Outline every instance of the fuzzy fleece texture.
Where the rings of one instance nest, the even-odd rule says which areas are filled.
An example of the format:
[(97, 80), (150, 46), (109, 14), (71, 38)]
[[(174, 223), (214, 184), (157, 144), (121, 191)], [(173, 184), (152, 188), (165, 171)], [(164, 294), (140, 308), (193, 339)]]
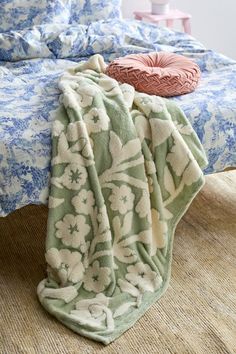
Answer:
[(207, 163), (204, 151), (195, 133), (183, 113), (174, 103), (159, 97), (136, 92), (131, 85), (121, 84), (104, 74), (106, 66), (102, 56), (96, 55), (64, 74), (60, 81), (61, 97), (61, 106), (56, 113), (52, 136), (53, 146), (51, 165), (51, 188), (49, 202), (48, 232), (46, 246), (46, 259), (48, 266), (48, 276), (38, 286), (39, 300), (46, 309), (68, 327), (82, 335), (107, 344), (111, 342), (132, 326), (163, 293), (167, 288), (170, 276), (173, 237), (176, 225), (203, 184), (204, 178), (201, 168)]

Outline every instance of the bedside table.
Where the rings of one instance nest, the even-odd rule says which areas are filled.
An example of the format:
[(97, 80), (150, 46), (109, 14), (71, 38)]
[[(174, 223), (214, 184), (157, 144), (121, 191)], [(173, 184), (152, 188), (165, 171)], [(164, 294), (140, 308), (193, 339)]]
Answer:
[(167, 14), (161, 15), (156, 15), (151, 13), (145, 12), (134, 12), (135, 19), (140, 20), (146, 20), (149, 22), (155, 23), (157, 24), (161, 21), (166, 21), (166, 23), (167, 27), (172, 28), (175, 20), (181, 20), (185, 33), (191, 34), (191, 22), (190, 24), (191, 15), (176, 9), (170, 9), (170, 10)]

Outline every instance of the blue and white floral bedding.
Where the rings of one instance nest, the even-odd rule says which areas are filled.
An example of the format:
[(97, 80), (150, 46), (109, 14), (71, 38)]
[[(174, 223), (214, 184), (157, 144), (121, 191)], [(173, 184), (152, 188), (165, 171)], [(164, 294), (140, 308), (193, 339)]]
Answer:
[(198, 42), (188, 35), (136, 21), (115, 19), (111, 20), (94, 22), (88, 25), (66, 24), (46, 24), (22, 30), (1, 32), (0, 37), (0, 215), (4, 216), (16, 209), (31, 203), (38, 204), (47, 202), (49, 178), (51, 146), (50, 134), (53, 117), (53, 112), (59, 105), (58, 79), (66, 69), (96, 53), (101, 53), (106, 61), (131, 53), (155, 51), (163, 50), (183, 54), (196, 60), (202, 71), (201, 83), (196, 91), (190, 94), (174, 98), (187, 115), (205, 148), (210, 163), (204, 172), (207, 174), (219, 171), (236, 164), (236, 62), (206, 49)]
[(0, 0), (0, 32), (4, 32), (12, 30), (22, 30), (36, 25), (51, 24), (86, 24), (102, 19), (105, 20), (112, 18), (121, 18), (121, 0), (41, 0), (37, 1), (33, 0)]

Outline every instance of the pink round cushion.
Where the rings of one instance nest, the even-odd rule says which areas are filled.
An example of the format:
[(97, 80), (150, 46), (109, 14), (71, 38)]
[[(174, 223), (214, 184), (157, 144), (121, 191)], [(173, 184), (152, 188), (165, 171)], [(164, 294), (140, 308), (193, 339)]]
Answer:
[(116, 59), (107, 66), (106, 74), (120, 82), (130, 84), (138, 91), (160, 96), (167, 97), (185, 94), (194, 91), (199, 81), (201, 73), (199, 67), (194, 61), (183, 56), (172, 53), (164, 52), (152, 52), (154, 53), (142, 54), (134, 54), (119, 58)]

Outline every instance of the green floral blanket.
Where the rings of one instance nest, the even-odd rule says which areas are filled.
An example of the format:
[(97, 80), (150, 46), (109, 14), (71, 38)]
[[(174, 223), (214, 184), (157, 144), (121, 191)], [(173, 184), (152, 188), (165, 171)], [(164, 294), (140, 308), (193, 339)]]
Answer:
[(61, 78), (59, 86), (62, 92), (61, 103), (54, 123), (52, 137), (53, 141), (51, 187), (49, 202), (48, 232), (46, 244), (46, 259), (48, 266), (48, 277), (38, 285), (38, 294), (40, 301), (45, 308), (68, 327), (84, 336), (108, 344), (133, 325), (167, 288), (170, 276), (173, 237), (176, 225), (203, 184), (204, 180), (201, 168), (207, 164), (204, 151), (197, 137), (182, 111), (173, 102), (159, 97), (136, 92), (129, 84), (120, 84), (104, 74), (106, 66), (101, 55), (95, 55), (68, 72)]

